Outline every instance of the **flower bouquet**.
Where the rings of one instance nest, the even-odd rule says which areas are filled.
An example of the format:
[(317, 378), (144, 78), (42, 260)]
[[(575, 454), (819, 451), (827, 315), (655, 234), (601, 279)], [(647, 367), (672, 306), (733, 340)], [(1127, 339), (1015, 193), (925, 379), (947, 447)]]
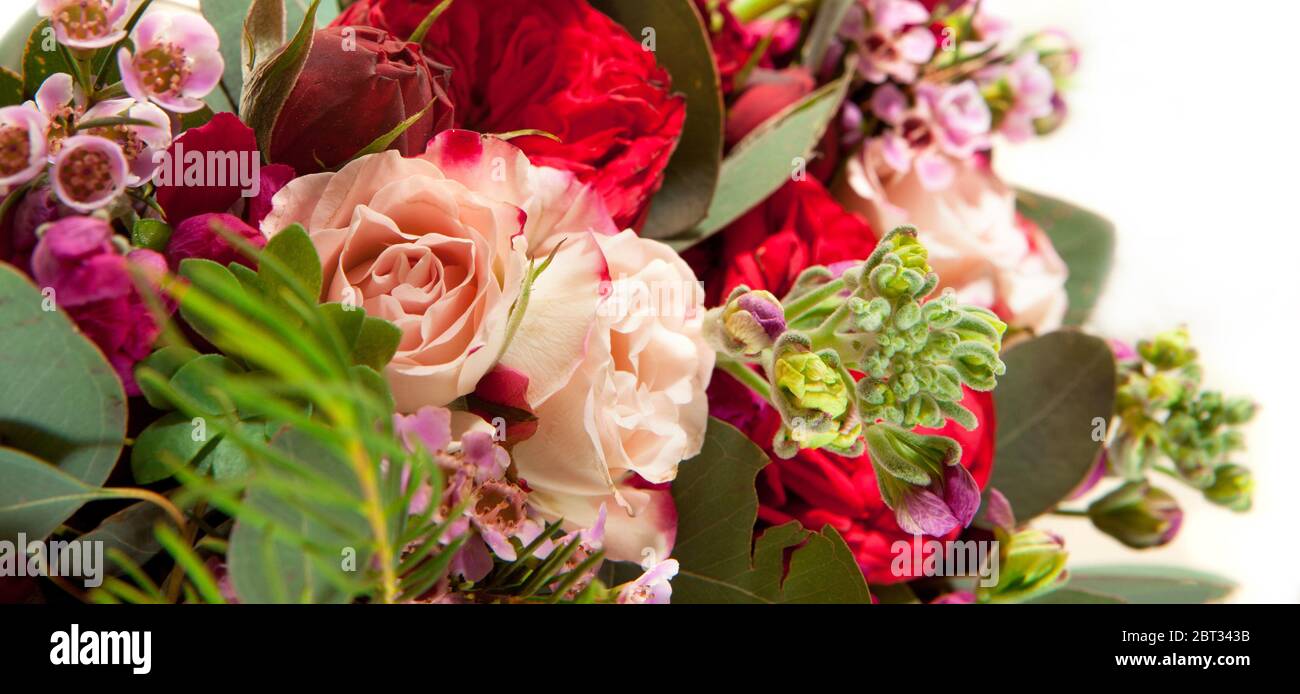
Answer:
[(16, 29), (22, 57), (0, 72), (0, 534), (1, 598), (12, 601), (179, 602), (847, 602), (1130, 602), (1132, 578), (1179, 587), (1158, 600), (1217, 600), (1227, 589), (1217, 577), (1175, 569), (1071, 567), (1052, 514), (1082, 515), (1125, 547), (1142, 550), (1174, 541), (1184, 513), (1160, 484), (1190, 485), (1227, 510), (1250, 509), (1252, 475), (1234, 459), (1255, 405), (1208, 390), (1187, 332), (1176, 328), (1131, 346), (1080, 331), (1108, 273), (1114, 235), (1105, 220), (1065, 202), (1012, 187), (995, 174), (997, 148), (1048, 134), (1067, 120), (1064, 92), (1079, 57), (1067, 34), (1048, 30), (1019, 38), (977, 2), (956, 0), (201, 0), (196, 8), (142, 0), (39, 0), (29, 23)]

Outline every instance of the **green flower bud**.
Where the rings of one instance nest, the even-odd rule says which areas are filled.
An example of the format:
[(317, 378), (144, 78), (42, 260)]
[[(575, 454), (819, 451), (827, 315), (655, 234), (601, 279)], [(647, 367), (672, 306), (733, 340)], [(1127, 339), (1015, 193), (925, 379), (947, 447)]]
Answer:
[(1095, 527), (1130, 547), (1140, 549), (1161, 546), (1171, 541), (1176, 535), (1182, 523), (1183, 512), (1174, 498), (1167, 493), (1144, 482), (1127, 482), (1091, 504), (1088, 509), (1088, 514)]
[(1250, 469), (1234, 464), (1225, 464), (1215, 468), (1213, 483), (1203, 491), (1205, 498), (1211, 502), (1241, 512), (1248, 511), (1252, 505), (1254, 482)]
[(1180, 368), (1196, 360), (1198, 352), (1190, 346), (1190, 336), (1185, 327), (1161, 333), (1151, 340), (1143, 340), (1138, 342), (1137, 351), (1144, 360), (1159, 370), (1168, 370)]
[(803, 352), (785, 355), (775, 361), (774, 371), (775, 384), (790, 396), (791, 402), (796, 408), (821, 411), (832, 418), (838, 418), (847, 411), (849, 403), (849, 386), (844, 382), (836, 369), (831, 366), (817, 353)]
[(1009, 535), (999, 533), (999, 562), (997, 583), (992, 586), (977, 585), (976, 600), (983, 603), (1009, 603), (1022, 602), (1059, 587), (1066, 577), (1065, 571), (1068, 554), (1060, 537), (1046, 531), (1028, 529)]

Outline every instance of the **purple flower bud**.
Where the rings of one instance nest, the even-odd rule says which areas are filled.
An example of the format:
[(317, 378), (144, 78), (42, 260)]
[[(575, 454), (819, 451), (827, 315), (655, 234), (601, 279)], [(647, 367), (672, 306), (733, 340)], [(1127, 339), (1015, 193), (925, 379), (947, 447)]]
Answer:
[(111, 240), (112, 230), (106, 222), (92, 217), (70, 217), (51, 224), (35, 247), (32, 260), (32, 271), (38, 285), (53, 290), (54, 303), (72, 318), (85, 335), (99, 347), (124, 383), (128, 396), (140, 393), (133, 376), (134, 365), (149, 354), (160, 329), (129, 272), (132, 265), (151, 276), (166, 271), (166, 263), (160, 254), (149, 250), (137, 250), (124, 257), (118, 254)]
[(187, 258), (209, 259), (224, 266), (237, 261), (249, 266), (253, 263), (238, 248), (225, 238), (218, 229), (237, 234), (259, 249), (265, 247), (266, 239), (261, 232), (253, 228), (237, 217), (227, 214), (209, 213), (188, 218), (177, 226), (167, 245), (166, 252), (167, 261), (174, 271)]

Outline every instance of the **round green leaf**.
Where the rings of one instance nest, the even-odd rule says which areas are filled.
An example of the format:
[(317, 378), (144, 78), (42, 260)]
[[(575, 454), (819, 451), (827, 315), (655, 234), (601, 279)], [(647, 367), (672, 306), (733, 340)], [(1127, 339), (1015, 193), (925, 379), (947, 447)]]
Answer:
[(1092, 468), (1103, 442), (1093, 439), (1097, 417), (1108, 421), (1114, 409), (1116, 367), (1112, 353), (1104, 340), (1073, 331), (1052, 333), (1018, 344), (1001, 356), (1008, 369), (994, 392), (997, 421), (996, 457), (990, 485), (1003, 493), (1012, 506), (1016, 518), (1024, 522), (1053, 508), (1078, 486)]
[[(94, 488), (104, 483), (118, 457), (124, 442), (126, 423), (126, 399), (120, 379), (93, 343), (81, 335), (65, 313), (55, 310), (58, 296), (45, 297), (25, 276), (11, 266), (0, 264), (0, 394), (0, 445), (15, 448), (57, 467), (60, 471)], [(51, 525), (56, 526), (75, 510), (75, 505)]]
[(1115, 244), (1114, 227), (1108, 220), (1066, 202), (1031, 192), (1022, 190), (1017, 192), (1017, 206), (1019, 211), (1042, 228), (1067, 266), (1069, 273), (1066, 285), (1069, 302), (1069, 309), (1065, 318), (1065, 325), (1080, 326), (1090, 314), (1103, 288), (1112, 264)]

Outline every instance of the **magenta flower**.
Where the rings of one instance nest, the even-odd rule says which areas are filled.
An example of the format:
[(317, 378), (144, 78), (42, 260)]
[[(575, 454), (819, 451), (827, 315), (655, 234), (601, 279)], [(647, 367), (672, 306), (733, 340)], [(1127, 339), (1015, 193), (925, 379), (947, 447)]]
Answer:
[(126, 37), (126, 33), (122, 27), (129, 0), (38, 0), (37, 11), (39, 16), (49, 19), (59, 43), (74, 49), (97, 49), (111, 45)]
[(113, 141), (94, 135), (76, 135), (65, 140), (54, 160), (52, 179), (52, 186), (60, 201), (78, 212), (87, 213), (106, 206), (125, 190), (129, 172), (127, 160), (120, 147)]
[(41, 173), (47, 162), (48, 153), (46, 140), (47, 120), (33, 105), (29, 104), (0, 108), (0, 194), (6, 194), (14, 187), (28, 182)]
[(145, 16), (133, 31), (135, 54), (123, 47), (118, 54), (118, 62), (125, 88), (132, 97), (142, 101), (151, 101), (172, 112), (185, 113), (196, 111), (203, 107), (201, 99), (211, 92), (220, 80), (225, 65), (219, 51), (219, 37), (208, 22), (198, 15), (156, 12)]
[(128, 164), (127, 187), (144, 186), (153, 176), (159, 165), (155, 160), (155, 153), (164, 151), (170, 146), (172, 138), (170, 120), (166, 112), (152, 103), (136, 101), (132, 99), (116, 99), (101, 102), (90, 108), (81, 119), (86, 122), (107, 118), (123, 117), (150, 122), (153, 126), (135, 125), (121, 125), (91, 128), (85, 134), (96, 135), (116, 142), (123, 152)]
[[(264, 248), (267, 240), (262, 233), (234, 215), (219, 213), (208, 213), (185, 219), (176, 226), (165, 250), (169, 266), (176, 272), (182, 260), (189, 258), (207, 259), (226, 266), (235, 261), (248, 265), (252, 263), (237, 247), (229, 242), (218, 230), (223, 229), (241, 236), (256, 248)], [(430, 450), (440, 450), (441, 447), (431, 447)]]
[(94, 217), (68, 217), (55, 222), (48, 227), (35, 248), (32, 259), (32, 274), (39, 286), (52, 289), (55, 302), (102, 351), (123, 382), (128, 395), (140, 394), (133, 375), (134, 365), (149, 354), (160, 329), (132, 278), (128, 266), (133, 265), (151, 274), (166, 271), (166, 265), (161, 255), (149, 250), (136, 250), (125, 256), (119, 255), (111, 241), (112, 231), (108, 223)]
[(49, 152), (52, 156), (58, 152), (63, 140), (73, 135), (76, 121), (84, 111), (86, 102), (85, 94), (75, 83), (71, 75), (64, 73), (56, 73), (46, 78), (35, 94), (35, 106), (46, 119), (48, 124), (47, 137)]
[(921, 3), (910, 0), (863, 0), (861, 6), (855, 6), (840, 34), (854, 43), (860, 56), (859, 71), (867, 81), (879, 85), (890, 79), (903, 84), (908, 84), (916, 80), (920, 67), (930, 61), (935, 51), (935, 40), (928, 27), (930, 14)]

